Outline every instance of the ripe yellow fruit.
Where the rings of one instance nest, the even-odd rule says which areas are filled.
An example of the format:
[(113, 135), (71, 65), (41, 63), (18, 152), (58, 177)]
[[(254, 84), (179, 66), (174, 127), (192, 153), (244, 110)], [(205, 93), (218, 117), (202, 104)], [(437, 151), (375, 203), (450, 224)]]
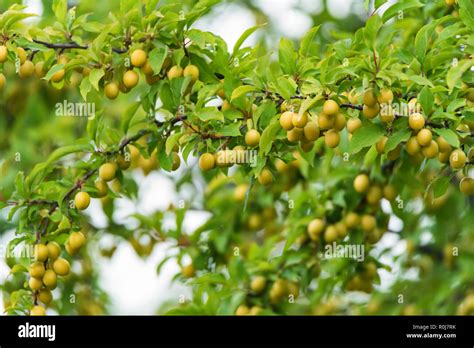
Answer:
[(192, 263), (189, 264), (185, 266), (183, 266), (181, 272), (183, 276), (187, 278), (191, 278), (194, 275), (195, 271), (194, 267)]
[(292, 121), (295, 113), (294, 113), (290, 111), (285, 111), (280, 117), (280, 124), (282, 128), (288, 131), (294, 128), (293, 123)]
[(324, 221), (321, 219), (313, 219), (308, 225), (307, 230), (308, 234), (311, 239), (315, 241), (319, 239), (319, 235), (323, 232), (325, 225)]
[(443, 163), (447, 163), (449, 161), (450, 153), (451, 152), (439, 152), (438, 154), (438, 158), (439, 162)]
[(438, 143), (439, 152), (451, 152), (452, 149), (450, 144), (448, 143), (444, 137), (440, 136), (436, 139), (437, 145)]
[(21, 47), (17, 47), (17, 51), (16, 49), (17, 55), (20, 61), (20, 65), (24, 64), (27, 58), (27, 55), (25, 50)]
[(393, 122), (393, 121), (395, 117), (395, 112), (393, 108), (392, 108), (390, 104), (381, 104), (383, 105), (380, 111), (380, 117), (381, 121), (388, 124)]
[(361, 218), (361, 225), (362, 229), (366, 232), (371, 232), (375, 229), (376, 225), (376, 220), (374, 216), (366, 214), (364, 214)]
[(345, 226), (344, 222), (341, 221), (337, 223), (334, 226), (336, 229), (338, 237), (343, 238), (344, 238), (347, 236), (348, 232), (346, 225)]
[(87, 209), (90, 203), (90, 197), (88, 193), (83, 191), (79, 191), (75, 196), (75, 198), (74, 200), (76, 208), (80, 210), (84, 210)]
[(338, 132), (343, 130), (346, 125), (346, 119), (344, 115), (345, 114), (339, 113), (334, 117), (333, 129)]
[(259, 144), (260, 140), (260, 134), (257, 130), (253, 129), (252, 129), (248, 131), (245, 136), (245, 141), (248, 146), (255, 147)]
[(412, 136), (406, 143), (406, 149), (407, 153), (413, 156), (419, 153), (420, 149), (420, 145), (418, 143), (416, 136)]
[(63, 54), (59, 56), (57, 60), (57, 63), (60, 64), (66, 65), (67, 64), (69, 60), (67, 56)]
[(199, 78), (199, 69), (197, 66), (193, 65), (189, 65), (185, 67), (183, 71), (183, 76), (190, 76), (193, 83), (197, 81)]
[(263, 276), (256, 276), (251, 282), (250, 287), (252, 291), (258, 294), (262, 292), (265, 288), (266, 284), (266, 278)]
[(459, 184), (459, 188), (462, 193), (466, 195), (473, 195), (474, 193), (474, 179), (467, 177), (463, 177), (460, 182)]
[(466, 95), (466, 97), (470, 102), (474, 102), (474, 90), (470, 90)]
[(7, 56), (8, 52), (7, 47), (3, 45), (0, 45), (0, 63), (3, 63), (7, 60)]
[(354, 179), (353, 186), (357, 193), (363, 193), (367, 191), (369, 187), (369, 177), (365, 174), (360, 174)]
[(245, 201), (244, 200), (248, 190), (248, 185), (246, 184), (239, 184), (234, 190), (234, 199), (239, 202)]
[(340, 141), (340, 136), (338, 132), (332, 129), (328, 131), (327, 131), (324, 136), (326, 145), (331, 148), (334, 148), (338, 146)]
[(338, 232), (335, 226), (334, 225), (330, 225), (328, 226), (327, 226), (324, 232), (324, 239), (326, 243), (331, 243), (337, 240), (338, 236)]
[(57, 276), (55, 272), (53, 270), (49, 269), (45, 271), (45, 272), (42, 279), (43, 283), (47, 289), (52, 290), (56, 288), (57, 284)]
[(400, 156), (401, 152), (401, 146), (399, 143), (396, 148), (392, 150), (387, 153), (387, 158), (392, 161), (397, 159)]
[(347, 129), (350, 134), (354, 133), (354, 132), (362, 126), (362, 123), (360, 119), (358, 118), (352, 118), (347, 121)]
[(0, 92), (3, 89), (6, 83), (6, 79), (4, 75), (1, 72), (0, 75)]
[(460, 149), (455, 149), (457, 150), (452, 151), (449, 158), (450, 166), (454, 169), (458, 169), (462, 168), (465, 164), (466, 160), (466, 154)]
[(97, 180), (94, 184), (94, 185), (97, 190), (97, 197), (101, 198), (107, 196), (108, 191), (109, 193), (109, 188), (104, 180)]
[(329, 116), (331, 116), (336, 115), (339, 111), (339, 105), (335, 101), (330, 99), (330, 100), (325, 101), (323, 105), (323, 113)]
[(432, 133), (429, 129), (423, 128), (425, 129), (421, 129), (416, 136), (417, 141), (420, 146), (428, 146), (432, 140)]
[(422, 114), (415, 112), (409, 116), (409, 121), (408, 119), (409, 125), (409, 127), (414, 130), (420, 130), (424, 127), (425, 123), (425, 120)]
[(421, 151), (423, 156), (429, 159), (433, 158), (437, 156), (439, 151), (438, 144), (433, 140), (432, 139), (428, 146), (423, 147)]
[(48, 243), (46, 246), (48, 250), (48, 256), (50, 260), (55, 260), (59, 257), (61, 250), (59, 244), (53, 241), (49, 242)]
[(393, 92), (389, 89), (383, 89), (380, 91), (380, 95), (377, 98), (378, 102), (381, 104), (389, 104), (393, 101), (394, 95), (393, 97)]
[(344, 221), (346, 225), (347, 228), (354, 228), (358, 226), (360, 222), (360, 219), (358, 214), (354, 212), (349, 212), (346, 216)]
[(44, 274), (45, 270), (44, 263), (42, 262), (36, 261), (29, 266), (29, 272), (30, 276), (36, 278), (41, 279)]
[(44, 67), (44, 61), (40, 61), (35, 64), (35, 73), (38, 78), (40, 78), (44, 77), (46, 73)]
[(385, 147), (387, 140), (388, 142), (388, 137), (385, 136), (379, 140), (376, 144), (376, 149), (379, 154), (381, 154), (385, 152)]
[(52, 75), (50, 80), (55, 83), (59, 82), (64, 78), (65, 74), (65, 68), (64, 70), (63, 68), (59, 70)]
[(235, 315), (239, 316), (243, 316), (248, 315), (250, 314), (250, 310), (248, 306), (244, 305), (240, 305), (237, 309), (235, 313)]
[(171, 80), (175, 78), (182, 77), (183, 75), (184, 70), (180, 66), (176, 65), (172, 67), (171, 67), (167, 74), (168, 79)]
[(121, 169), (124, 170), (128, 169), (131, 165), (131, 155), (130, 153), (127, 153), (123, 154), (119, 154), (116, 159), (117, 166)]
[(374, 106), (370, 106), (366, 105), (363, 106), (363, 113), (366, 118), (371, 119), (377, 116), (380, 110), (380, 108), (379, 104), (375, 104)]
[(272, 174), (270, 170), (266, 168), (264, 168), (261, 172), (258, 177), (258, 182), (262, 185), (266, 186), (272, 183), (273, 179), (273, 178)]
[(180, 159), (179, 155), (175, 152), (173, 152), (172, 155), (172, 166), (171, 170), (174, 171), (178, 169), (180, 165), (181, 160)]
[(293, 113), (292, 122), (294, 127), (303, 128), (304, 128), (308, 121), (308, 115), (306, 112), (301, 115), (300, 115), (297, 113)]
[(28, 60), (20, 66), (19, 71), (19, 76), (22, 78), (27, 78), (33, 75), (33, 74), (35, 70), (34, 64), (30, 61)]
[(363, 97), (363, 104), (369, 106), (373, 106), (377, 103), (377, 99), (372, 89), (367, 89), (364, 94)]
[(46, 311), (44, 307), (37, 305), (35, 305), (30, 311), (30, 316), (44, 316), (46, 315)]
[(445, 0), (446, 5), (449, 6), (454, 6), (456, 2), (456, 0)]
[(38, 300), (42, 302), (43, 304), (48, 305), (51, 303), (52, 299), (52, 294), (50, 290), (48, 289), (41, 289), (38, 294)]
[(262, 227), (262, 219), (260, 215), (255, 213), (254, 213), (250, 215), (247, 224), (248, 222), (248, 226), (251, 231), (256, 231), (261, 229)]
[(28, 282), (28, 284), (30, 288), (32, 291), (36, 291), (40, 289), (43, 285), (43, 284), (42, 280), (37, 278), (31, 277)]
[(146, 77), (148, 78), (154, 75), (154, 72), (152, 67), (148, 59), (143, 66), (141, 68), (142, 72), (146, 75), (147, 75)]
[(127, 70), (123, 76), (123, 84), (124, 84), (126, 88), (130, 89), (134, 87), (138, 84), (139, 80), (139, 76), (136, 72), (132, 70)]
[(323, 130), (327, 130), (332, 128), (334, 124), (335, 117), (331, 117), (323, 113), (319, 113), (317, 121), (318, 121), (319, 128)]
[(273, 284), (271, 288), (269, 294), (271, 304), (275, 304), (279, 302), (286, 293), (287, 291), (287, 287), (285, 281), (278, 279)]
[(45, 262), (48, 258), (48, 248), (43, 244), (36, 244), (34, 247), (34, 256), (35, 260), (41, 262)]
[(141, 67), (145, 65), (147, 61), (147, 54), (144, 50), (140, 49), (136, 49), (131, 53), (130, 60), (131, 64), (136, 67)]
[(70, 266), (69, 262), (66, 259), (60, 258), (53, 262), (53, 269), (56, 274), (60, 276), (65, 276), (69, 274), (70, 270)]
[(393, 201), (397, 196), (397, 192), (394, 186), (389, 184), (389, 185), (384, 186), (383, 191), (383, 197), (389, 201)]
[(366, 198), (367, 202), (371, 205), (375, 205), (379, 203), (382, 198), (383, 194), (382, 189), (378, 186), (371, 186), (367, 192)]
[(204, 153), (200, 156), (199, 161), (199, 166), (201, 170), (206, 171), (214, 168), (216, 163), (215, 162), (215, 158), (213, 154), (209, 153)]
[(70, 249), (77, 251), (79, 249), (85, 244), (86, 239), (83, 233), (81, 232), (73, 232), (69, 237), (67, 244), (68, 246), (69, 244)]
[(99, 171), (99, 175), (100, 179), (106, 182), (113, 180), (116, 176), (116, 173), (117, 167), (115, 163), (105, 163), (100, 166)]
[(114, 82), (110, 82), (105, 86), (104, 91), (107, 98), (112, 100), (117, 98), (115, 97), (117, 97), (119, 93), (119, 89), (118, 85)]
[(314, 141), (319, 138), (320, 132), (319, 128), (316, 122), (313, 122), (311, 121), (307, 123), (303, 129), (304, 135), (305, 138), (309, 141)]
[(253, 316), (260, 315), (260, 313), (264, 310), (259, 306), (254, 306), (250, 308), (249, 315)]
[(301, 128), (296, 127), (291, 130), (287, 132), (287, 137), (288, 141), (292, 142), (296, 142), (302, 139), (302, 138), (304, 134), (304, 130)]

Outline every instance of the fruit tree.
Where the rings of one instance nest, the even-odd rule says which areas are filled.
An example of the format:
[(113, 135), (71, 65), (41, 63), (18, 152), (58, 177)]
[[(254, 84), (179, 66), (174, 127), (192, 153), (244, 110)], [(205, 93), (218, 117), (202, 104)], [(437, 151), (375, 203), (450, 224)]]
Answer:
[[(192, 288), (192, 298), (166, 305), (159, 313), (260, 315), (275, 314), (474, 314), (474, 170), (474, 47), (474, 6), (472, 0), (441, 0), (365, 1), (370, 4), (366, 22), (357, 30), (326, 33), (317, 24), (297, 42), (283, 37), (275, 49), (262, 40), (254, 46), (244, 45), (248, 37), (262, 29), (261, 23), (246, 30), (232, 48), (218, 35), (195, 28), (193, 24), (220, 3), (216, 0), (185, 1), (117, 0), (105, 16), (94, 16), (93, 8), (71, 7), (66, 0), (54, 0), (39, 18), (16, 3), (0, 14), (0, 158), (2, 165), (0, 183), (1, 233), (13, 230), (6, 259), (11, 272), (1, 283), (6, 314), (44, 315), (47, 309), (62, 314), (108, 314), (107, 295), (101, 289), (93, 258), (102, 237), (112, 235), (115, 244), (128, 242), (142, 258), (151, 254), (156, 244), (165, 243), (170, 251), (156, 269), (173, 259), (182, 269), (173, 279)], [(157, 170), (173, 180), (181, 199), (162, 211), (131, 214), (132, 223), (118, 219), (115, 213), (120, 200), (136, 201), (141, 178)], [(206, 222), (185, 229), (183, 221), (194, 210), (207, 212)], [(90, 211), (99, 209), (106, 216), (107, 226), (96, 226)], [(113, 257), (115, 245), (99, 250), (105, 257)]]

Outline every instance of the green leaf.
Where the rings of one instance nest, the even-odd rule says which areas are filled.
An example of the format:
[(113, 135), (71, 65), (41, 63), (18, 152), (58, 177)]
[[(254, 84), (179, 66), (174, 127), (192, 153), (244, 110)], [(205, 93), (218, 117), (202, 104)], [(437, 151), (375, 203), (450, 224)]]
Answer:
[[(439, 197), (446, 193), (447, 190), (449, 186), (450, 178), (445, 176), (439, 176), (439, 177), (435, 179), (430, 183), (429, 187), (433, 193), (433, 197), (434, 199)], [(429, 191), (428, 189), (427, 192)]]
[(324, 97), (320, 95), (310, 99), (306, 99), (303, 101), (299, 110), (299, 114), (300, 116), (304, 114), (307, 110), (311, 109), (317, 102), (323, 98)]
[(148, 56), (150, 64), (154, 73), (157, 74), (160, 72), (164, 61), (165, 60), (168, 53), (168, 48), (166, 45), (160, 44), (159, 46), (150, 51)]
[(213, 120), (221, 121), (222, 122), (224, 121), (224, 117), (223, 113), (218, 110), (217, 107), (205, 107), (199, 111), (195, 112), (195, 114), (200, 120), (205, 122)]
[(99, 82), (105, 74), (104, 70), (102, 69), (92, 69), (90, 73), (89, 78), (91, 84), (98, 92), (99, 90)]
[(448, 128), (436, 128), (435, 127), (434, 132), (443, 137), (449, 144), (455, 148), (458, 148), (460, 144), (459, 139), (456, 133), (452, 130)]
[(231, 101), (232, 101), (240, 97), (256, 90), (256, 89), (254, 86), (250, 85), (244, 85), (236, 88), (232, 93), (231, 97)]
[(237, 52), (248, 37), (258, 29), (265, 25), (265, 24), (261, 25), (258, 25), (251, 27), (244, 31), (244, 32), (239, 38), (236, 42), (233, 48), (232, 55), (233, 56), (235, 56)]
[(418, 60), (423, 64), (427, 48), (428, 48), (429, 42), (430, 39), (433, 33), (436, 23), (430, 23), (421, 28), (418, 32), (415, 38), (415, 54)]
[(122, 129), (125, 135), (128, 131), (131, 120), (136, 113), (141, 104), (139, 100), (138, 102), (133, 103), (130, 105), (122, 116)]
[(416, 75), (408, 75), (408, 78), (412, 81), (419, 85), (434, 87), (433, 83), (428, 79), (424, 77)]
[(464, 98), (458, 98), (460, 99), (455, 99), (451, 101), (447, 107), (446, 111), (449, 113), (453, 113), (458, 109), (466, 105), (466, 99)]
[(222, 128), (218, 128), (216, 129), (216, 133), (223, 136), (241, 136), (240, 125), (239, 123), (234, 123), (223, 126)]
[(79, 88), (81, 96), (83, 97), (84, 101), (87, 101), (87, 96), (90, 91), (92, 87), (89, 78), (83, 78), (82, 80)]
[(301, 57), (306, 57), (309, 55), (311, 46), (318, 31), (320, 27), (319, 24), (318, 26), (311, 28), (304, 36), (301, 40), (300, 46), (299, 53)]
[(260, 153), (264, 156), (266, 156), (270, 151), (272, 147), (272, 145), (276, 135), (281, 128), (279, 122), (275, 117), (271, 122), (264, 130), (262, 133), (259, 146), (260, 146)]
[(417, 99), (418, 101), (421, 105), (425, 114), (430, 115), (434, 102), (434, 96), (430, 90), (427, 86), (424, 86), (419, 94)]
[(167, 155), (171, 154), (171, 153), (173, 149), (177, 143), (179, 139), (182, 135), (182, 133), (178, 132), (169, 136), (166, 140), (166, 144), (165, 148), (166, 152)]
[(54, 65), (43, 78), (45, 80), (49, 81), (54, 74), (60, 70), (64, 68), (65, 65), (63, 64), (56, 64), (58, 65)]
[(352, 154), (359, 152), (362, 149), (373, 145), (376, 143), (384, 136), (385, 130), (382, 126), (377, 125), (369, 121), (364, 121), (362, 127), (355, 131), (353, 135), (349, 144), (349, 152)]
[(285, 74), (292, 75), (296, 69), (296, 65), (297, 55), (295, 51), (294, 45), (292, 41), (283, 37), (280, 41), (279, 52), (279, 60), (280, 66)]
[(297, 84), (296, 83), (292, 78), (287, 78), (282, 76), (277, 79), (277, 84), (276, 88), (278, 93), (286, 100), (289, 100), (294, 95), (297, 88)]
[(461, 60), (451, 67), (447, 73), (446, 80), (449, 91), (451, 93), (456, 84), (461, 78), (464, 73), (474, 65), (474, 61), (471, 59), (468, 60), (466, 58), (465, 60)]
[(458, 0), (457, 2), (459, 7), (459, 11), (460, 17), (461, 19), (468, 28), (474, 28), (474, 5), (472, 1), (473, 0)]
[(387, 141), (385, 145), (385, 152), (388, 152), (394, 149), (402, 142), (407, 141), (410, 137), (412, 132), (408, 129), (401, 129), (389, 136)]
[(392, 6), (387, 9), (382, 16), (383, 22), (386, 22), (391, 18), (409, 9), (414, 8), (422, 7), (424, 5), (417, 0), (402, 0), (404, 1), (399, 1), (397, 2)]
[(376, 14), (374, 14), (367, 20), (366, 25), (364, 29), (364, 39), (366, 46), (370, 49), (374, 49), (375, 44), (375, 40), (378, 32), (383, 24), (382, 19)]
[(66, 20), (67, 10), (67, 0), (54, 0), (52, 6), (53, 11), (56, 17), (60, 23), (65, 24)]

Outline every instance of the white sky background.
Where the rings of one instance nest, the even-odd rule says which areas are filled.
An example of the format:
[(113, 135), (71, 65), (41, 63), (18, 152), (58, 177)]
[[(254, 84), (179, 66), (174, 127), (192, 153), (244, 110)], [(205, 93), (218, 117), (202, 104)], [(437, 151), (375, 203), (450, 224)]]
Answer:
[[(120, 243), (112, 259), (107, 259), (97, 255), (98, 264), (102, 287), (111, 297), (113, 314), (155, 314), (158, 307), (165, 301), (172, 299), (177, 301), (180, 294), (188, 295), (190, 290), (179, 284), (171, 286), (170, 279), (180, 269), (176, 263), (169, 262), (158, 277), (156, 267), (165, 254), (165, 246), (157, 244), (151, 256), (147, 260), (140, 259), (128, 243)], [(137, 171), (135, 175), (140, 185), (139, 204), (136, 206), (131, 202), (124, 199), (119, 203), (116, 216), (124, 218), (135, 210), (145, 214), (167, 207), (170, 203), (177, 204), (179, 198), (175, 192), (171, 181), (163, 175), (155, 172), (146, 177)], [(299, 38), (311, 27), (311, 21), (304, 11), (292, 9), (293, 5), (299, 3), (302, 8), (318, 12), (321, 7), (320, 0), (256, 0), (257, 4), (267, 13), (273, 23), (278, 23), (279, 34), (292, 38)], [(235, 4), (225, 4), (215, 9), (211, 14), (196, 22), (194, 27), (220, 35), (227, 42), (230, 49), (245, 30), (255, 24), (255, 18), (251, 12)], [(331, 14), (337, 17), (345, 17), (354, 1), (364, 2), (361, 0), (329, 0)], [(94, 200), (87, 211), (96, 225), (103, 226), (106, 222), (98, 202)], [(190, 230), (204, 222), (206, 218), (206, 214), (192, 213), (185, 218), (185, 226)], [(25, 2), (30, 6), (27, 12), (42, 13), (41, 0), (30, 0)], [(9, 271), (5, 264), (0, 263), (0, 279), (4, 280)], [(9, 233), (0, 238), (0, 244), (5, 246), (14, 234)], [(256, 42), (255, 37), (250, 37), (245, 44), (250, 46)], [(391, 245), (398, 241), (390, 235), (386, 244)], [(0, 312), (3, 312), (3, 302), (0, 298)], [(400, 229), (400, 223), (395, 223), (395, 228)], [(388, 279), (389, 274), (382, 274), (383, 278)]]

